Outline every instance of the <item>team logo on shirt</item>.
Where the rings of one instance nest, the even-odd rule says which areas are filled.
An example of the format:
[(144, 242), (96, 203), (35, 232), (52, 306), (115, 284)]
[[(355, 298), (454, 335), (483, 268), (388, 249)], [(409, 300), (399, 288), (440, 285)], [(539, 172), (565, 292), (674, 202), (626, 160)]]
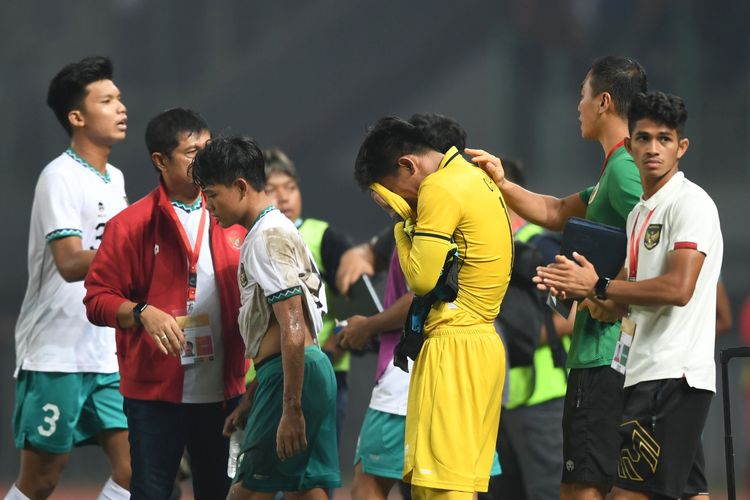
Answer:
[(103, 218), (101, 217), (106, 217), (106, 213), (104, 205), (102, 202), (98, 202), (98, 217)]
[(651, 250), (657, 246), (659, 242), (662, 228), (662, 224), (650, 224), (646, 230), (644, 238), (644, 245), (647, 250)]
[(248, 280), (245, 271), (244, 266), (241, 262), (239, 272), (239, 280), (240, 284), (243, 288), (247, 286), (248, 284)]
[(227, 242), (232, 248), (236, 250), (240, 250), (242, 244), (243, 238), (239, 231), (227, 231), (226, 238)]

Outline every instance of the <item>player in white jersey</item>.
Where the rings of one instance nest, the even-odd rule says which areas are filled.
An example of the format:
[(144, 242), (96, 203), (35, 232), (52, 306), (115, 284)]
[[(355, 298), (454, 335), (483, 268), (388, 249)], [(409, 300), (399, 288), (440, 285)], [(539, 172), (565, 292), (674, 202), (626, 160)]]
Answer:
[(628, 248), (624, 267), (617, 279), (600, 278), (585, 257), (574, 254), (577, 264), (558, 255), (556, 265), (539, 270), (539, 279), (547, 286), (575, 297), (587, 296), (593, 300), (592, 315), (600, 319), (623, 316), (622, 331), (611, 367), (625, 373), (625, 400), (620, 433), (622, 441), (613, 497), (618, 500), (657, 498), (708, 498), (701, 441), (701, 435), (715, 388), (714, 346), (716, 315), (716, 291), (723, 255), (723, 242), (717, 208), (708, 194), (679, 171), (679, 162), (689, 147), (684, 133), (687, 111), (681, 98), (658, 92), (637, 95), (628, 112), (630, 138), (626, 139), (626, 146), (638, 167), (643, 187), (643, 196), (630, 213), (627, 220)]
[(248, 391), (225, 425), (227, 432), (242, 426), (246, 415), (245, 436), (240, 450), (234, 482), (227, 499), (272, 499), (277, 491), (296, 492), (288, 497), (319, 500), (327, 497), (325, 489), (340, 486), (335, 422), (336, 382), (331, 362), (319, 347), (317, 336), (322, 326), (322, 316), (326, 311), (325, 288), (311, 253), (293, 223), (273, 205), (264, 191), (266, 180), (263, 155), (254, 140), (242, 137), (230, 137), (212, 140), (196, 155), (192, 167), (193, 178), (204, 190), (207, 209), (223, 228), (239, 223), (248, 229), (248, 233), (242, 246), (237, 276), (241, 300), (238, 323), (245, 345), (245, 355), (254, 361), (256, 372), (255, 390)]
[(102, 491), (101, 498), (129, 498), (130, 469), (127, 424), (123, 413), (113, 329), (94, 326), (87, 321), (82, 301), (86, 291), (82, 282), (98, 247), (106, 222), (127, 205), (122, 172), (107, 162), (112, 146), (126, 137), (127, 113), (118, 88), (112, 81), (112, 62), (105, 57), (90, 57), (64, 67), (51, 81), (46, 101), (71, 139), (69, 148), (44, 168), (36, 186), (31, 216), (28, 257), (29, 280), (16, 327), (16, 398), (13, 421), (15, 444), (21, 451), (21, 466), (16, 482), (5, 498), (47, 498), (56, 486), (73, 446), (94, 443), (101, 445), (112, 466), (112, 475)]

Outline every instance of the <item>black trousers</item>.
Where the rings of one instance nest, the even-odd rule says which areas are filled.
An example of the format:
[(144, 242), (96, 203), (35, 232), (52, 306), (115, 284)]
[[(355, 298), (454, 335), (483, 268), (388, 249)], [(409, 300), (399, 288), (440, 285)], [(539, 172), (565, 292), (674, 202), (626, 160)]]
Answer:
[(159, 401), (148, 401), (125, 398), (124, 409), (128, 419), (132, 475), (130, 489), (131, 499), (167, 500), (171, 494), (182, 455), (186, 447), (190, 457), (195, 498), (209, 500), (226, 498), (231, 480), (227, 477), (227, 467), (229, 440), (222, 435), (224, 420), (236, 406), (239, 398), (217, 403), (199, 404), (177, 404)]

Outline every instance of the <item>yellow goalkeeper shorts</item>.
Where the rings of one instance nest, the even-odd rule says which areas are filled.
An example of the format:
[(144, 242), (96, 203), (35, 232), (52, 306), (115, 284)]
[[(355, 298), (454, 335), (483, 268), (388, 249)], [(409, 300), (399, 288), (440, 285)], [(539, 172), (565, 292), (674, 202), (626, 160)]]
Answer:
[(471, 492), (487, 490), (496, 442), (505, 374), (505, 351), (500, 338), (492, 324), (469, 327), (437, 329), (426, 333), (426, 340), (414, 365), (410, 383), (406, 421), (404, 479), (413, 485), (439, 489)]

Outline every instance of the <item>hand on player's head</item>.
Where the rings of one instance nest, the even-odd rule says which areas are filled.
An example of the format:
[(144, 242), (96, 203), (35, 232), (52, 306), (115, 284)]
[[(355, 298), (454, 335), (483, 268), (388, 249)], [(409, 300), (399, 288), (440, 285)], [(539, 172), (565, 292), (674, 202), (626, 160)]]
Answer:
[(480, 149), (465, 148), (465, 153), (471, 156), (471, 161), (484, 170), (493, 181), (499, 188), (505, 181), (505, 172), (500, 158)]

